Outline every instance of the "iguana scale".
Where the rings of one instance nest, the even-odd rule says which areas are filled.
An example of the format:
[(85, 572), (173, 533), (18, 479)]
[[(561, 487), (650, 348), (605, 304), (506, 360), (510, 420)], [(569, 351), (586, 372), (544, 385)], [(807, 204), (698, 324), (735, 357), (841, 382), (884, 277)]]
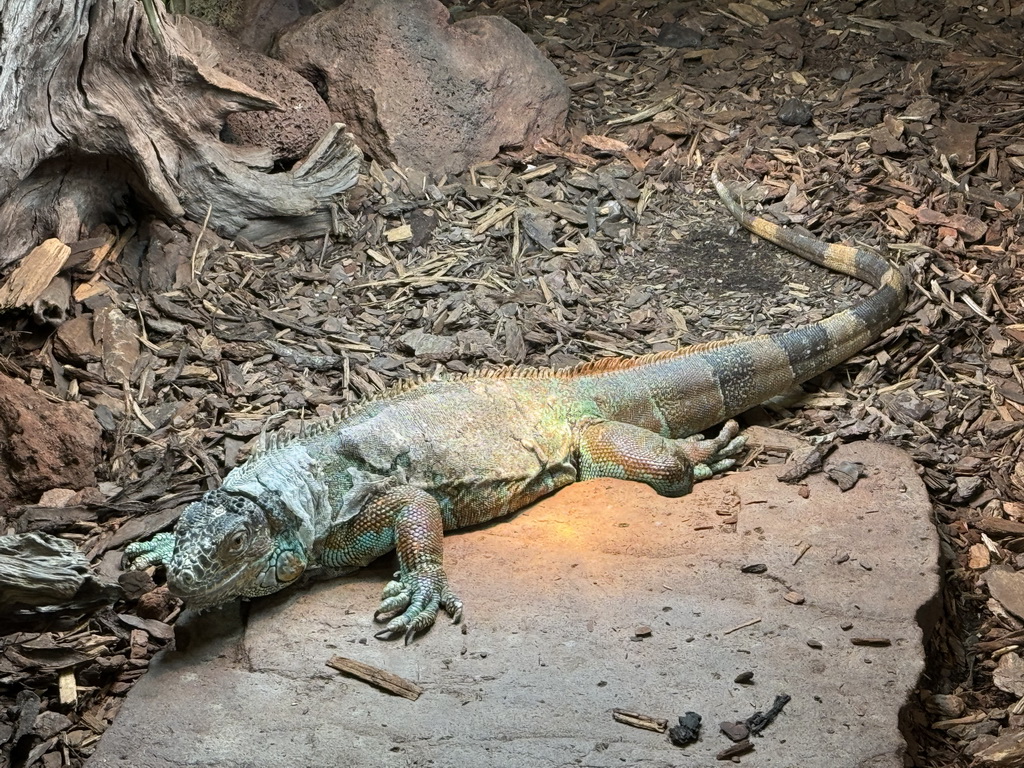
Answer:
[[(166, 564), (169, 589), (197, 608), (276, 592), (307, 572), (341, 573), (397, 549), (398, 571), (385, 590), (375, 618), (389, 621), (377, 637), (413, 636), (432, 625), (441, 607), (457, 622), (463, 605), (449, 585), (442, 563), (442, 532), (503, 516), (571, 483), (603, 476), (643, 482), (664, 496), (684, 495), (698, 482), (730, 467), (743, 445), (734, 416), (846, 360), (900, 318), (907, 292), (901, 272), (873, 253), (804, 236), (747, 213), (713, 173), (713, 183), (729, 211), (749, 231), (811, 261), (869, 283), (877, 289), (860, 303), (821, 321), (786, 332), (718, 341), (634, 358), (607, 358), (563, 370), (509, 368), (438, 377), (395, 388), (291, 440), (273, 440), (226, 476), (221, 486), (186, 508), (173, 531), (127, 548), (133, 567)], [(707, 440), (699, 433), (724, 421), (719, 435)]]

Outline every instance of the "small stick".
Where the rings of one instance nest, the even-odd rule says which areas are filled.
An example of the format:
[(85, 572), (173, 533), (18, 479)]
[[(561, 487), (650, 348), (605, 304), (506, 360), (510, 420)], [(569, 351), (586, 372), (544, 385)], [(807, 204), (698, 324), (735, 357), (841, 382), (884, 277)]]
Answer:
[(791, 565), (795, 566), (811, 547), (811, 544), (804, 543), (801, 549), (793, 561)]
[(891, 646), (891, 639), (883, 637), (854, 637), (850, 639), (851, 644), (858, 646), (879, 647), (887, 647)]
[(619, 709), (613, 709), (613, 719), (618, 722), (634, 727), (662, 733), (667, 729), (668, 725), (667, 719), (663, 719)]
[(716, 759), (724, 761), (729, 760), (753, 750), (755, 745), (748, 739), (745, 739), (728, 747), (716, 754)]
[(753, 619), (737, 626), (723, 632), (723, 635), (727, 635), (737, 631), (744, 628), (754, 625), (761, 622), (763, 618), (759, 618)]
[(423, 691), (420, 686), (407, 679), (370, 665), (340, 656), (335, 656), (325, 663), (342, 673), (357, 678), (384, 691), (415, 701)]
[(201, 243), (202, 238), (205, 234), (209, 223), (212, 212), (212, 201), (208, 207), (200, 232), (196, 239), (191, 256), (190, 265), (191, 281), (194, 282), (196, 277), (196, 263), (198, 251)]

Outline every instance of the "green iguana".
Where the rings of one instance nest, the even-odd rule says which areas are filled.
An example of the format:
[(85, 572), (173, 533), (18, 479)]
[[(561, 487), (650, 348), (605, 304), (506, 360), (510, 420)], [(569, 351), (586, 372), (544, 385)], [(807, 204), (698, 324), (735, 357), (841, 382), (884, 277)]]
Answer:
[[(510, 513), (573, 482), (605, 476), (643, 482), (664, 496), (683, 496), (699, 481), (730, 468), (745, 441), (732, 417), (846, 360), (900, 318), (907, 297), (902, 273), (872, 253), (803, 236), (746, 213), (713, 173), (712, 179), (729, 212), (748, 230), (813, 262), (872, 284), (877, 290), (855, 306), (816, 323), (787, 332), (724, 340), (633, 358), (602, 359), (563, 370), (509, 368), (433, 378), (392, 389), (290, 440), (271, 440), (225, 478), (222, 485), (185, 509), (173, 531), (129, 546), (125, 555), (134, 568), (165, 564), (169, 589), (194, 607), (209, 607), (233, 598), (266, 595), (295, 582), (302, 574), (332, 575), (365, 565), (395, 548), (399, 570), (385, 588), (375, 619), (389, 622), (376, 636), (385, 639), (405, 635), (406, 642), (432, 625), (441, 607), (458, 623), (463, 604), (451, 588), (442, 563), (443, 531), (478, 524)], [(718, 435), (706, 440), (699, 432), (726, 421)]]

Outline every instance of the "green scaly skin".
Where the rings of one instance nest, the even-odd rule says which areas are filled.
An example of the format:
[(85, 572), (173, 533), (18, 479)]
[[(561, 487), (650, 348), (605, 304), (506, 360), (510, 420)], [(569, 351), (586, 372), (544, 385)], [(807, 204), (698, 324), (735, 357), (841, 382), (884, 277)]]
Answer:
[[(788, 332), (729, 340), (635, 358), (605, 359), (562, 371), (507, 369), (433, 379), (396, 388), (289, 441), (272, 441), (226, 477), (222, 486), (186, 508), (173, 531), (129, 547), (125, 555), (134, 568), (165, 564), (170, 589), (199, 609), (234, 598), (270, 594), (306, 575), (328, 576), (362, 566), (395, 549), (399, 568), (374, 618), (388, 622), (377, 637), (410, 639), (432, 625), (441, 607), (457, 622), (463, 605), (449, 585), (442, 558), (442, 532), (504, 516), (570, 483), (603, 476), (643, 482), (664, 496), (686, 495), (695, 483), (731, 467), (744, 442), (732, 417), (838, 364), (879, 336), (903, 311), (906, 290), (902, 274), (875, 254), (798, 235), (745, 212), (713, 175), (718, 192), (734, 217), (749, 230), (814, 262), (871, 283), (877, 290), (858, 305), (817, 323)], [(707, 440), (699, 433), (725, 421), (720, 433)]]

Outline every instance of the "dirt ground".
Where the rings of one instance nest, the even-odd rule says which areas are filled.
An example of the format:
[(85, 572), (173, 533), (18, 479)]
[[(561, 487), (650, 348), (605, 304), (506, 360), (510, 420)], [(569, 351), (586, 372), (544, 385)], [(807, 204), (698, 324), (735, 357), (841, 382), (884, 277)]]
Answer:
[[(555, 63), (573, 90), (568, 136), (441, 179), (371, 164), (349, 200), (345, 238), (288, 243), (266, 252), (223, 240), (191, 223), (176, 230), (144, 218), (109, 233), (113, 246), (67, 275), (75, 287), (74, 316), (56, 328), (27, 316), (5, 316), (0, 331), (0, 372), (29, 384), (50, 402), (73, 399), (91, 410), (103, 430), (95, 486), (41, 500), (36, 489), (0, 513), (0, 532), (46, 530), (76, 541), (103, 572), (115, 574), (124, 544), (168, 527), (180, 510), (241, 461), (266, 425), (286, 429), (411, 376), (509, 363), (559, 367), (609, 354), (638, 354), (731, 335), (782, 329), (824, 317), (865, 289), (737, 233), (711, 191), (708, 168), (718, 162), (723, 178), (757, 182), (744, 193), (745, 204), (824, 238), (875, 247), (903, 266), (913, 285), (903, 321), (846, 365), (805, 386), (806, 397), (748, 413), (747, 423), (769, 423), (821, 441), (882, 440), (910, 451), (932, 496), (945, 554), (946, 612), (930, 644), (930, 671), (908, 710), (906, 729), (914, 766), (1019, 765), (1024, 756), (1024, 663), (1015, 651), (1024, 639), (1024, 471), (1019, 461), (1024, 412), (1020, 243), (1024, 159), (1023, 10), (1008, 0), (979, 4), (885, 0), (830, 2), (518, 2), (453, 6), (453, 14), (499, 13), (520, 26)], [(132, 578), (116, 608), (70, 628), (0, 636), (0, 765), (80, 766), (157, 649), (169, 641), (180, 606), (149, 578)], [(58, 687), (70, 680), (78, 695), (62, 704)]]

